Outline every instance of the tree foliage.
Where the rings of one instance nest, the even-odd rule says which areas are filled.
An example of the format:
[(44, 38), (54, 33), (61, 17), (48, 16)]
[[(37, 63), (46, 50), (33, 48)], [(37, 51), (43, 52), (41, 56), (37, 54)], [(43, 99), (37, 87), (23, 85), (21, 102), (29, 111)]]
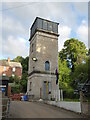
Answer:
[[(89, 51), (86, 48), (85, 44), (77, 39), (72, 38), (70, 39), (65, 41), (64, 46), (64, 47), (59, 53), (59, 81), (61, 86), (62, 84), (64, 92), (64, 97), (77, 98), (78, 96), (79, 95), (74, 95), (74, 91), (77, 87), (76, 81), (80, 81), (80, 83), (85, 83), (85, 82), (88, 78), (88, 72), (90, 67), (87, 66), (90, 66), (90, 57), (86, 56), (89, 55), (90, 55), (90, 48)], [(88, 51), (88, 55), (87, 52), (87, 50)], [(71, 72), (70, 70), (71, 68)]]
[(14, 59), (13, 60), (13, 61), (18, 62), (20, 62), (22, 66), (23, 70), (22, 68), (22, 73), (27, 73), (28, 69), (28, 65), (29, 57), (28, 56), (25, 58), (21, 57), (23, 56), (18, 56)]
[(9, 83), (14, 83), (12, 84), (11, 85), (11, 90), (12, 94), (16, 93), (20, 93), (20, 78), (19, 77), (15, 75), (13, 78), (13, 76), (9, 77)]
[(18, 56), (12, 60), (15, 62), (19, 62), (22, 63), (22, 62), (24, 58), (22, 56)]
[(20, 78), (19, 77), (15, 75), (13, 78), (13, 76), (9, 77), (9, 83), (13, 83), (18, 84), (20, 83)]
[(72, 85), (74, 88), (77, 88), (77, 84), (74, 83), (77, 83), (79, 82), (80, 84), (85, 83), (85, 82), (89, 77), (89, 73), (90, 65), (89, 67), (90, 63), (90, 58), (89, 56), (86, 60), (86, 63), (82, 63), (77, 66), (76, 67), (74, 73), (71, 75)]
[(71, 71), (70, 68), (67, 67), (67, 61), (66, 60), (62, 61), (59, 57), (59, 84), (60, 88), (61, 88), (65, 89), (69, 87), (70, 78), (69, 75)]
[(74, 90), (72, 86), (71, 85), (71, 79), (70, 78), (71, 70), (68, 66), (67, 64), (67, 60), (63, 60), (63, 62), (59, 56), (59, 88), (62, 89), (63, 89), (63, 94), (64, 98), (77, 98), (76, 94), (75, 96), (74, 94)]
[(23, 56), (18, 56), (12, 61), (19, 62), (20, 62), (22, 66), (22, 79), (20, 81), (20, 86), (21, 92), (24, 92), (25, 93), (27, 89), (27, 85), (28, 75), (28, 67), (29, 57), (28, 56), (25, 58), (21, 57)]
[(18, 85), (16, 85), (12, 87), (11, 91), (13, 94), (18, 93), (20, 93), (20, 86)]
[(60, 51), (59, 56), (60, 56), (62, 60), (67, 59), (67, 58), (71, 60), (72, 67), (72, 71), (73, 73), (76, 64), (78, 64), (82, 63), (82, 62), (86, 57), (87, 50), (85, 44), (77, 39), (73, 38), (70, 39), (65, 41), (64, 46), (64, 48)]

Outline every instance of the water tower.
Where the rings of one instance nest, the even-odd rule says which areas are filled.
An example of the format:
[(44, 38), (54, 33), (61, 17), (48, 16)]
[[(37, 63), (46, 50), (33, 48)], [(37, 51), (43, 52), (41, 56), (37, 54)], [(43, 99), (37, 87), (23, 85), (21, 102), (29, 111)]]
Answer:
[(33, 95), (35, 99), (41, 99), (39, 98), (46, 99), (54, 98), (54, 90), (58, 89), (59, 88), (57, 84), (56, 86), (56, 73), (55, 75), (56, 68), (58, 65), (58, 31), (58, 23), (54, 22), (44, 19), (37, 17), (36, 18), (34, 22), (31, 27), (30, 34), (30, 40), (29, 38), (30, 43), (29, 60), (29, 66), (28, 75), (29, 75), (28, 79), (27, 92), (29, 95)]

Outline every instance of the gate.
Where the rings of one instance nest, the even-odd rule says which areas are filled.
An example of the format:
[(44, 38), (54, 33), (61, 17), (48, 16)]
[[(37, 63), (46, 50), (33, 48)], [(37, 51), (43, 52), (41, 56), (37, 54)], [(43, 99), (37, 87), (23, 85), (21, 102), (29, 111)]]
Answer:
[[(10, 99), (8, 98), (0, 98), (0, 101), (2, 101), (2, 104), (0, 104), (0, 108), (2, 108), (2, 114), (0, 114), (0, 118), (8, 118), (9, 114), (10, 106)], [(0, 112), (1, 112), (1, 111), (0, 110)]]

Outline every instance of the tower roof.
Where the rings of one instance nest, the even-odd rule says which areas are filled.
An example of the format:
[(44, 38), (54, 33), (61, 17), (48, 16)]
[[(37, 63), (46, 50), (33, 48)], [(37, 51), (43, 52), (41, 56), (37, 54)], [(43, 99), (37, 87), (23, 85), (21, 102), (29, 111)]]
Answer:
[(30, 41), (31, 39), (35, 33), (36, 31), (40, 31), (45, 32), (51, 34), (58, 35), (58, 27), (59, 23), (55, 22), (45, 19), (38, 17), (37, 16), (33, 23), (30, 29), (31, 29), (30, 37)]

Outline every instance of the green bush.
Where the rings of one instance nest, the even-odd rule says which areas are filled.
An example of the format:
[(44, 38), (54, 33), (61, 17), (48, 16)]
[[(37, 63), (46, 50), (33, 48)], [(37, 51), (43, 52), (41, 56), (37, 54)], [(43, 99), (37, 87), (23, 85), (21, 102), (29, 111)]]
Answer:
[(67, 89), (63, 91), (63, 94), (64, 98), (77, 99), (79, 99), (79, 95), (75, 94), (74, 95), (74, 91), (71, 87), (70, 89)]
[(11, 88), (11, 92), (12, 94), (19, 93), (20, 93), (20, 86), (18, 85), (19, 86), (15, 86)]

